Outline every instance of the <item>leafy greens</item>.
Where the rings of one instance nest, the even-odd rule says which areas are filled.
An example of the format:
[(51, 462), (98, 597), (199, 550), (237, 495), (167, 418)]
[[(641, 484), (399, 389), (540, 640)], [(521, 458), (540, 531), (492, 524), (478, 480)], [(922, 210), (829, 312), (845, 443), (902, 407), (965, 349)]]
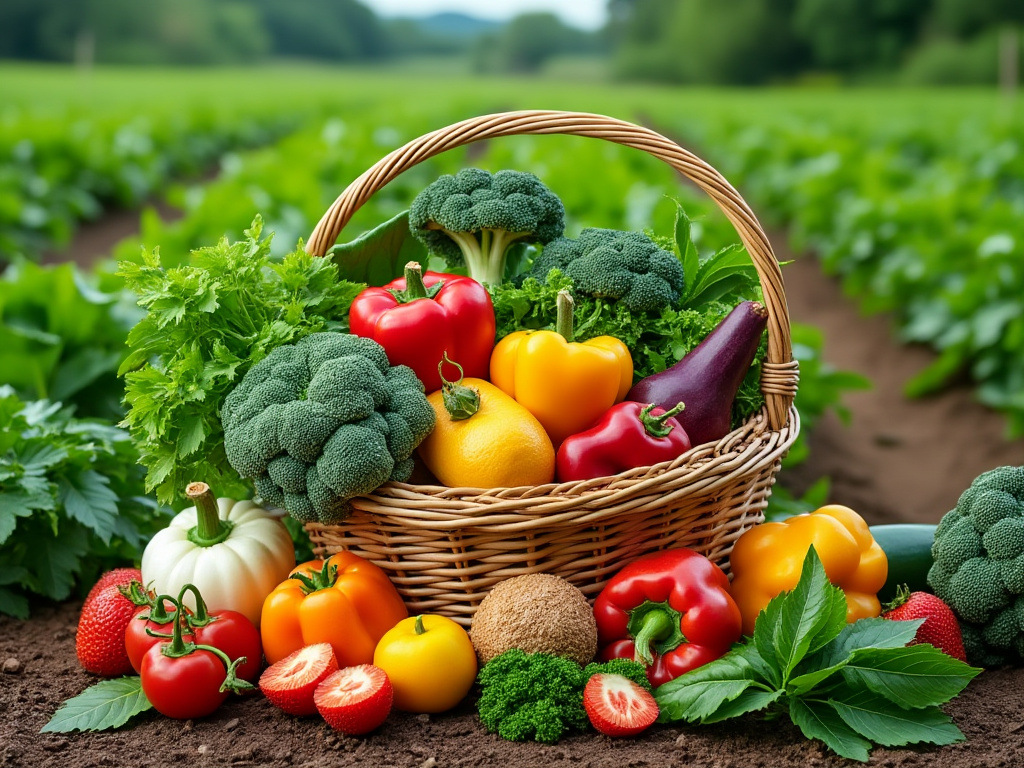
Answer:
[(888, 747), (924, 742), (941, 745), (962, 741), (965, 736), (939, 707), (961, 692), (980, 671), (927, 644), (909, 645), (922, 621), (892, 621), (876, 617), (846, 624), (846, 602), (842, 590), (830, 584), (813, 546), (804, 561), (801, 577), (796, 588), (773, 599), (757, 618), (753, 637), (721, 658), (660, 686), (655, 692), (663, 721), (717, 722), (751, 712), (767, 710), (768, 716), (786, 713), (808, 739), (819, 739), (840, 756), (867, 762), (872, 741)]

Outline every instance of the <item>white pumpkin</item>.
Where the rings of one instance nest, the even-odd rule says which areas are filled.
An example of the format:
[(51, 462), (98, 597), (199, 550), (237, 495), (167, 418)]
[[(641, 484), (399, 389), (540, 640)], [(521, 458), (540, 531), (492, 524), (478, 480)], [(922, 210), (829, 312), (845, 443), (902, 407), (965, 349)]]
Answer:
[[(289, 573), (295, 565), (294, 547), (289, 533), (279, 518), (251, 501), (239, 501), (221, 497), (214, 503), (212, 494), (204, 483), (205, 499), (193, 492), (193, 483), (188, 494), (198, 505), (181, 511), (165, 529), (157, 533), (145, 548), (141, 565), (142, 581), (157, 593), (177, 597), (184, 584), (193, 584), (198, 588), (211, 612), (234, 610), (243, 614), (258, 627), (264, 599)], [(196, 605), (190, 592), (185, 594), (184, 604), (194, 610)], [(198, 534), (201, 528), (207, 534), (205, 539)]]

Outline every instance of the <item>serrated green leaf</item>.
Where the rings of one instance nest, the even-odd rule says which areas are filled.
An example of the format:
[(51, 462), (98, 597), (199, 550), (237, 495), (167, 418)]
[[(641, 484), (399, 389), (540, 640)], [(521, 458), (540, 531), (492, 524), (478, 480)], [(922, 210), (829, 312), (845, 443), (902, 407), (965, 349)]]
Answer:
[[(805, 656), (814, 643), (819, 647), (830, 641), (841, 632), (845, 625), (846, 603), (842, 590), (832, 585), (813, 546), (806, 555), (799, 580), (795, 588), (783, 598), (778, 620), (774, 629), (773, 640), (776, 656), (783, 681), (787, 680), (793, 670)], [(842, 622), (837, 625), (836, 614), (841, 602)], [(760, 629), (755, 623), (755, 638)]]
[(924, 620), (906, 621), (896, 621), (880, 618), (866, 618), (846, 625), (835, 639), (821, 648), (819, 652), (807, 659), (804, 671), (815, 671), (846, 663), (854, 651), (869, 648), (898, 648), (906, 646), (915, 637), (917, 630)]
[(5, 587), (0, 587), (0, 614), (4, 614), (12, 616), (19, 619), (27, 619), (29, 616), (29, 604), (27, 598)]
[(372, 286), (381, 286), (402, 275), (404, 265), (410, 261), (416, 261), (422, 264), (426, 263), (428, 253), (421, 243), (412, 236), (408, 220), (408, 211), (404, 211), (386, 222), (347, 243), (335, 245), (329, 251), (338, 267), (339, 277), (346, 280), (365, 283)]
[(127, 723), (132, 717), (151, 708), (151, 704), (142, 691), (140, 677), (126, 677), (99, 682), (77, 696), (65, 702), (40, 732), (65, 733), (76, 731), (97, 731), (117, 728)]
[(867, 691), (842, 690), (834, 694), (829, 702), (843, 721), (859, 734), (879, 744), (886, 746), (900, 746), (922, 742), (943, 745), (965, 740), (962, 733), (946, 714), (936, 706), (914, 709), (904, 709), (883, 696)]
[(855, 651), (841, 673), (848, 684), (854, 688), (865, 687), (904, 708), (921, 708), (943, 704), (961, 692), (981, 670), (951, 657), (930, 645), (920, 644), (906, 647), (879, 649), (871, 648)]
[(749, 688), (738, 696), (723, 704), (711, 714), (701, 719), (702, 724), (710, 724), (722, 721), (764, 709), (779, 699), (785, 692), (780, 689), (771, 691)]
[(60, 500), (68, 517), (78, 521), (96, 533), (104, 543), (109, 543), (116, 526), (118, 511), (118, 497), (110, 488), (108, 478), (92, 470), (88, 470), (80, 472), (73, 473), (62, 479), (59, 485)]
[(790, 701), (789, 712), (791, 720), (798, 726), (805, 737), (822, 741), (837, 754), (843, 757), (867, 763), (871, 746), (870, 742), (863, 738), (845, 722), (831, 706), (825, 702), (809, 701), (795, 698)]
[(676, 678), (660, 686), (653, 694), (660, 708), (662, 721), (683, 720), (694, 722), (709, 716), (725, 703), (734, 699), (752, 686), (765, 688), (754, 679), (755, 675), (751, 666), (733, 651), (722, 657)]
[(755, 630), (752, 640), (754, 646), (765, 663), (772, 676), (768, 679), (774, 688), (782, 687), (783, 676), (775, 642), (775, 636), (779, 625), (787, 594), (783, 593), (773, 598), (759, 614), (755, 622)]
[(0, 544), (4, 543), (13, 533), (17, 525), (17, 517), (31, 517), (34, 511), (38, 509), (51, 509), (55, 508), (55, 501), (50, 493), (29, 493), (21, 491), (0, 491)]

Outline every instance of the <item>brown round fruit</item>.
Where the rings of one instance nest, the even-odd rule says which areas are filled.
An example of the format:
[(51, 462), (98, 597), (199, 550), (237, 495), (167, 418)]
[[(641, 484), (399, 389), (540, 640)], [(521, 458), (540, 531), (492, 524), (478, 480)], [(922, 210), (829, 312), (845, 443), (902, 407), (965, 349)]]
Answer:
[(597, 628), (592, 609), (581, 591), (560, 577), (549, 574), (530, 574), (509, 579), (497, 584), (479, 606), (472, 622), (471, 639), (481, 663), (485, 664), (497, 655), (514, 648), (530, 653), (542, 652), (570, 659), (582, 665), (592, 660), (597, 651)]

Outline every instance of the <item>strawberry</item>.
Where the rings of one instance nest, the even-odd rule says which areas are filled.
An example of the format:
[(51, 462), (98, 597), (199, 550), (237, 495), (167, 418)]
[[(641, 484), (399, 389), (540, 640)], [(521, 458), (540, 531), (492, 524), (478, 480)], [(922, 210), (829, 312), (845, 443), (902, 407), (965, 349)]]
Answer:
[(381, 668), (368, 664), (362, 664), (341, 669), (331, 675), (317, 687), (314, 698), (317, 709), (332, 728), (348, 735), (360, 735), (372, 731), (383, 723), (390, 712), (393, 701), (393, 686), (387, 675)]
[(76, 638), (76, 654), (81, 665), (86, 671), (107, 677), (112, 677), (134, 673), (125, 647), (125, 632), (137, 609), (136, 605), (121, 593), (117, 584), (111, 583), (89, 596), (81, 611)]
[(591, 676), (584, 690), (583, 703), (591, 723), (600, 733), (615, 737), (625, 737), (638, 735), (654, 723), (660, 713), (657, 704), (651, 693), (636, 683), (621, 675), (606, 673), (599, 673)]
[(923, 643), (931, 644), (952, 657), (966, 662), (966, 657), (960, 627), (954, 614), (947, 604), (935, 595), (918, 591), (911, 593), (907, 586), (898, 588), (896, 598), (885, 607), (882, 617), (890, 620), (901, 621), (924, 619), (924, 623), (918, 629), (914, 639), (908, 645)]
[(128, 585), (132, 580), (141, 582), (142, 578), (140, 569), (135, 568), (117, 568), (103, 574), (91, 589), (87, 596), (83, 607), (89, 604), (99, 592), (109, 585)]
[(315, 714), (317, 710), (314, 700), (314, 694), (319, 684), (339, 668), (332, 646), (325, 642), (303, 647), (268, 667), (260, 676), (259, 687), (268, 700), (275, 706), (290, 714), (302, 716)]

